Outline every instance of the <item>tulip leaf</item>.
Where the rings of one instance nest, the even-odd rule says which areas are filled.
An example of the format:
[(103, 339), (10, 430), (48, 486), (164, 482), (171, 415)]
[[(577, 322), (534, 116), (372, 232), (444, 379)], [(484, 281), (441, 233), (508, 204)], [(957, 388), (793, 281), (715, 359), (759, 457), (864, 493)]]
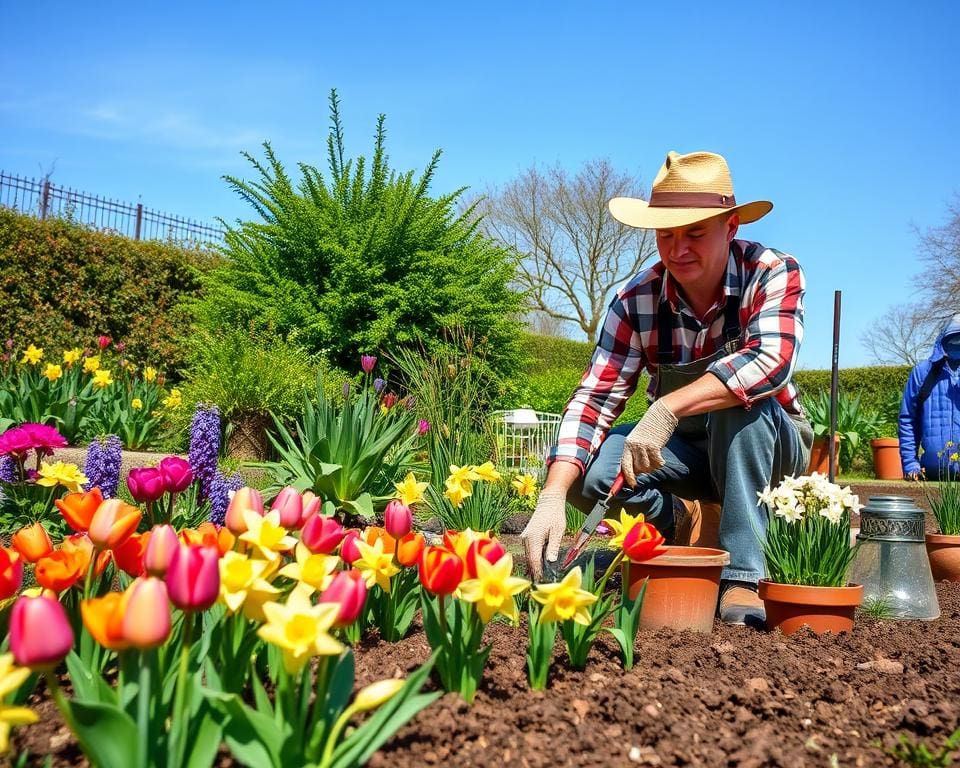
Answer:
[(80, 658), (75, 652), (71, 651), (66, 658), (66, 663), (71, 683), (77, 698), (89, 702), (115, 701), (115, 695), (112, 689), (100, 675), (93, 672)]
[(69, 699), (66, 704), (72, 719), (72, 727), (83, 750), (93, 765), (103, 768), (129, 768), (132, 759), (138, 752), (138, 737), (136, 724), (128, 715), (114, 706), (97, 702), (85, 702)]
[(205, 689), (204, 696), (229, 718), (226, 722), (223, 731), (223, 737), (233, 754), (242, 756), (243, 764), (252, 768), (281, 768), (280, 755), (285, 737), (278, 723), (271, 717), (250, 708), (235, 694), (222, 694)]
[(371, 495), (365, 491), (353, 500), (342, 500), (343, 506), (366, 519), (372, 519), (375, 514)]
[(207, 768), (213, 764), (221, 742), (223, 733), (222, 718), (207, 699), (200, 699), (197, 713), (191, 716), (191, 724), (187, 742), (189, 751), (186, 757), (186, 768)]

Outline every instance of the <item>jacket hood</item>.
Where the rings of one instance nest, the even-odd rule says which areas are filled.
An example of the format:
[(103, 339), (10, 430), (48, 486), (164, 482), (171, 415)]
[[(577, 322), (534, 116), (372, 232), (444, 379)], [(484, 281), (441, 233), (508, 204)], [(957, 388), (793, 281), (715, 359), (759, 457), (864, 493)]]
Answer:
[(945, 326), (937, 338), (934, 344), (932, 352), (929, 358), (930, 362), (934, 362), (944, 357), (942, 342), (945, 337), (960, 333), (960, 314), (955, 314)]

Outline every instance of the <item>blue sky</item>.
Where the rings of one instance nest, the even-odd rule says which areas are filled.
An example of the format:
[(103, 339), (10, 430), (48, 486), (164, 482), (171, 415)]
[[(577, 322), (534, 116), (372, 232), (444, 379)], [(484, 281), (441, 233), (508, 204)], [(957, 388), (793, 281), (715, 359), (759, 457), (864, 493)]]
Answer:
[(771, 198), (776, 208), (765, 220), (741, 229), (741, 234), (797, 256), (809, 282), (802, 368), (830, 366), (833, 290), (844, 291), (840, 362), (843, 367), (869, 363), (859, 337), (870, 322), (896, 304), (913, 300), (918, 278), (915, 231), (944, 223), (947, 204), (960, 189), (960, 45), (960, 4), (954, 2), (656, 3), (273, 3), (16, 3), (6, 0), (1, 12), (6, 33), (0, 52), (0, 169), (37, 177), (55, 165), (53, 182), (201, 220), (246, 218), (248, 210), (219, 177), (249, 173), (239, 153), (269, 139), (283, 162), (324, 165), (328, 89), (340, 91), (350, 153), (369, 153), (377, 114), (387, 114), (388, 148), (394, 168), (421, 168), (436, 147), (445, 151), (433, 192), (504, 183), (535, 162), (575, 167), (601, 156), (651, 182), (668, 149), (720, 151), (730, 161), (738, 199)]

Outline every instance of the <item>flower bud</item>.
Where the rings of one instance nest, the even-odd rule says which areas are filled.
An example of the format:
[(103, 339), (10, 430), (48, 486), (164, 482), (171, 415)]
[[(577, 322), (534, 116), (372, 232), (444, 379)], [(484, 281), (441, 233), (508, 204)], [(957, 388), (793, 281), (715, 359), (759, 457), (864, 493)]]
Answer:
[(340, 557), (346, 562), (350, 564), (363, 557), (355, 542), (360, 538), (360, 532), (355, 529), (348, 529), (345, 534), (340, 544)]
[(299, 492), (290, 485), (281, 490), (273, 502), (270, 511), (275, 511), (279, 513), (281, 526), (288, 529), (298, 527), (301, 521), (303, 510), (303, 499)]
[(164, 643), (170, 634), (171, 626), (171, 615), (167, 587), (164, 581), (151, 577), (137, 579), (129, 586), (124, 595), (126, 603), (122, 618), (122, 635), (129, 644), (141, 650), (156, 647)]
[(144, 564), (146, 572), (152, 576), (164, 577), (168, 569), (174, 553), (180, 547), (180, 542), (176, 532), (171, 525), (157, 525), (152, 531), (144, 555)]
[(25, 562), (34, 563), (40, 558), (49, 554), (53, 551), (53, 546), (47, 531), (40, 522), (35, 522), (31, 525), (23, 528), (14, 534), (11, 540), (11, 544)]
[(219, 563), (219, 551), (216, 547), (180, 545), (174, 552), (165, 577), (171, 603), (184, 611), (196, 611), (205, 610), (213, 605), (218, 595), (220, 586)]
[(460, 557), (445, 548), (434, 546), (425, 548), (419, 564), (419, 576), (421, 583), (426, 590), (436, 595), (448, 595), (453, 593), (458, 587), (463, 577), (464, 565)]
[(385, 528), (388, 533), (396, 539), (400, 539), (412, 530), (412, 514), (410, 509), (399, 500), (394, 499), (387, 504), (384, 514)]
[(316, 554), (332, 554), (344, 538), (346, 532), (338, 521), (334, 518), (323, 515), (318, 512), (311, 515), (306, 521), (301, 531), (300, 536), (302, 542), (310, 551)]
[(357, 570), (352, 570), (338, 572), (327, 589), (323, 591), (319, 598), (319, 603), (335, 603), (339, 605), (339, 610), (335, 624), (338, 627), (344, 627), (356, 621), (363, 609), (367, 592), (366, 583), (361, 573)]
[(381, 706), (399, 692), (406, 682), (402, 679), (384, 679), (366, 686), (358, 692), (352, 706), (357, 711), (362, 712), (371, 710)]
[(233, 534), (239, 535), (247, 531), (246, 523), (242, 520), (244, 511), (251, 510), (262, 516), (264, 512), (264, 506), (262, 498), (258, 491), (249, 487), (242, 487), (235, 492), (231, 498), (226, 512), (225, 521), (226, 526)]
[(177, 456), (171, 456), (163, 459), (160, 463), (159, 468), (166, 492), (173, 493), (179, 493), (184, 491), (193, 483), (194, 475), (192, 469), (188, 461)]
[(35, 669), (45, 669), (52, 668), (65, 658), (74, 645), (74, 635), (65, 611), (59, 601), (44, 594), (36, 597), (20, 597), (14, 605), (10, 617), (9, 637), (11, 650), (17, 664)]
[(361, 355), (361, 367), (364, 373), (368, 374), (372, 372), (377, 362), (377, 357), (372, 355)]

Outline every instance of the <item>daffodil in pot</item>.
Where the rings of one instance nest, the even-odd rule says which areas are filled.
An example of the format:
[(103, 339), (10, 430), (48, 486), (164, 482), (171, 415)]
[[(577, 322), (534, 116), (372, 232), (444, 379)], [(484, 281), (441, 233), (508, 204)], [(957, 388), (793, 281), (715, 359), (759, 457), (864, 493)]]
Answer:
[(924, 482), (924, 490), (927, 502), (937, 522), (938, 534), (926, 534), (926, 546), (934, 581), (960, 581), (960, 447), (953, 441), (948, 441), (943, 450), (938, 452), (940, 471), (936, 491), (931, 491), (928, 485)]
[(760, 538), (768, 577), (759, 582), (759, 594), (765, 605), (767, 627), (790, 634), (808, 625), (815, 633), (849, 631), (853, 628), (855, 611), (862, 601), (863, 586), (847, 584), (847, 574), (856, 552), (850, 540), (850, 514), (859, 512), (859, 499), (846, 487), (841, 487), (817, 473), (807, 476), (787, 477), (774, 489), (767, 488), (759, 494), (759, 504), (765, 505), (768, 512), (768, 529)]

